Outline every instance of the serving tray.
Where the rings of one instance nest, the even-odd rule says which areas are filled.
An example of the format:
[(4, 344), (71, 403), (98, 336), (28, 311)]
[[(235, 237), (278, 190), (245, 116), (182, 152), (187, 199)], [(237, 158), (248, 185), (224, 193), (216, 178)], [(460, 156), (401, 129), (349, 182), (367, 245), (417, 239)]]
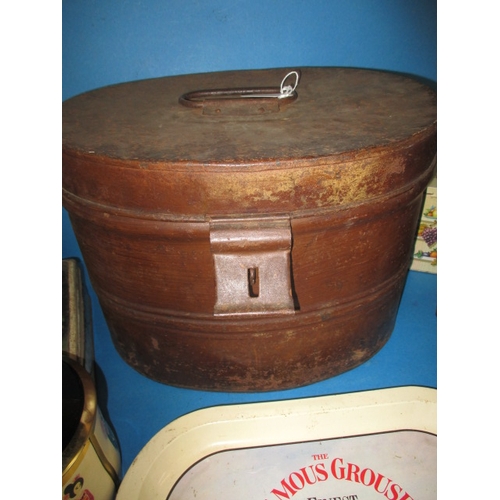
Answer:
[(338, 395), (272, 402), (212, 407), (193, 412), (172, 422), (155, 435), (139, 454), (127, 472), (118, 492), (117, 500), (191, 499), (242, 498), (255, 500), (324, 499), (374, 499), (403, 500), (436, 498), (436, 389), (408, 386)]

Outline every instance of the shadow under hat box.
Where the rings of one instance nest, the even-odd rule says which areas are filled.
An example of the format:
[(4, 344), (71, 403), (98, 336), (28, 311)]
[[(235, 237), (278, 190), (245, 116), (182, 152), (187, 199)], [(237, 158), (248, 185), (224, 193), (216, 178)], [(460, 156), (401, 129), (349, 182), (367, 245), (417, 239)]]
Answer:
[(228, 391), (265, 391), (297, 387), (337, 375), (370, 359), (385, 343), (392, 332), (411, 259), (425, 189), (434, 172), (436, 159), (436, 92), (410, 77), (382, 71), (327, 67), (304, 67), (290, 73), (284, 69), (234, 71), (166, 77), (118, 84), (85, 93), (63, 102), (63, 200), (118, 352), (134, 369), (157, 381), (182, 387)]

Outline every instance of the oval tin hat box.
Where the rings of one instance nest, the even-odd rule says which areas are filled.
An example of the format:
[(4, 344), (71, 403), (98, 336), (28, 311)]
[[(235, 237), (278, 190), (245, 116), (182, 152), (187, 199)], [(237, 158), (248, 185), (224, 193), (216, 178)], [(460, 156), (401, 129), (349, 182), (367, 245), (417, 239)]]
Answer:
[(132, 367), (153, 380), (182, 387), (228, 391), (264, 391), (291, 388), (332, 377), (365, 362), (384, 345), (392, 331), (411, 258), (425, 189), (435, 170), (436, 140), (436, 92), (412, 78), (383, 71), (327, 67), (238, 71), (166, 77), (119, 84), (84, 93), (63, 102), (63, 200), (118, 352)]

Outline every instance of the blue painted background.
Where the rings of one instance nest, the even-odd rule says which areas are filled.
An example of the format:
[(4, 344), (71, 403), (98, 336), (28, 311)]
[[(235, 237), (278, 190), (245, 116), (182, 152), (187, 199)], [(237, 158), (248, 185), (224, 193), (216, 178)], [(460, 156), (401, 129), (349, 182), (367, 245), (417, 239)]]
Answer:
[(223, 70), (309, 65), (332, 66), (352, 66), (403, 71), (436, 81), (436, 0), (208, 0), (63, 0), (63, 99), (84, 91), (117, 82), (176, 74)]

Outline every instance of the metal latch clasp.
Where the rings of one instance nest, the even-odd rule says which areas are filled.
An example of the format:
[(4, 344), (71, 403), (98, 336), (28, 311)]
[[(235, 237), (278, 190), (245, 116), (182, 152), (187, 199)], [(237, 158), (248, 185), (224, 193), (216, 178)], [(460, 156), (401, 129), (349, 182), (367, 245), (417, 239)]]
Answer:
[(218, 218), (210, 220), (210, 240), (211, 250), (214, 260), (216, 283), (216, 301), (214, 308), (214, 315), (271, 314), (295, 313), (292, 289), (290, 256), (292, 241), (290, 220), (288, 216), (269, 218)]

